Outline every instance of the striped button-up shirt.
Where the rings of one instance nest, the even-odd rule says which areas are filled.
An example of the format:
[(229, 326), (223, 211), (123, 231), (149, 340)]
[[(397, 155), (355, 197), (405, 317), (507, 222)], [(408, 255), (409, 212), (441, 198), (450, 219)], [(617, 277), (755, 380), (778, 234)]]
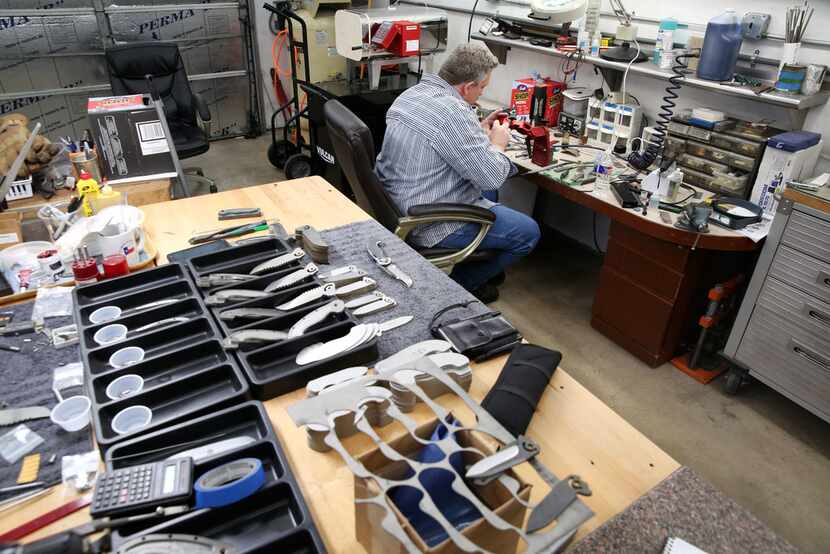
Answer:
[[(425, 74), (419, 83), (406, 91), (397, 98), (387, 113), (387, 127), (382, 150), (377, 159), (376, 173), (395, 204), (405, 215), (411, 206), (446, 202), (491, 207), (494, 203), (482, 197), (482, 191), (497, 190), (515, 171), (515, 167), (504, 154), (492, 146), (487, 135), (481, 127), (473, 108), (465, 102), (457, 90), (437, 75)], [(432, 247), (461, 227), (464, 223), (438, 223), (419, 227), (410, 234), (414, 243), (426, 247)]]

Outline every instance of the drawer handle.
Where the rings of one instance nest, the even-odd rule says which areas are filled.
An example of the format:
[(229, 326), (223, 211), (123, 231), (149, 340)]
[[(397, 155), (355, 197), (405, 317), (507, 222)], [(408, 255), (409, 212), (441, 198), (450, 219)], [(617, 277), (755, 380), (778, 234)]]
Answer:
[(817, 311), (813, 309), (808, 308), (807, 312), (810, 318), (811, 318), (826, 326), (830, 326), (830, 316)]
[(821, 272), (819, 273), (818, 278), (817, 280), (819, 284), (823, 284), (825, 286), (830, 287), (830, 274), (826, 273), (828, 272)]
[(797, 345), (793, 345), (792, 350), (798, 355), (812, 363), (822, 368), (830, 370), (830, 363), (822, 358), (816, 354), (802, 347)]

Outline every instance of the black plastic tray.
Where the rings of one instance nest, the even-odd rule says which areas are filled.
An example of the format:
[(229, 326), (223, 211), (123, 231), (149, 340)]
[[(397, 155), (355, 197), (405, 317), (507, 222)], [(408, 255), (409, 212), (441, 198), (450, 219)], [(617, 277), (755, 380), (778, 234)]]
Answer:
[[(201, 371), (122, 399), (93, 405), (93, 415), (97, 443), (104, 451), (113, 444), (125, 440), (133, 436), (143, 435), (193, 417), (247, 400), (250, 396), (249, 385), (234, 363), (227, 362), (221, 365)], [(144, 405), (153, 410), (153, 419), (149, 425), (133, 433), (118, 436), (111, 427), (112, 418), (121, 410), (133, 405)]]
[(111, 345), (103, 346), (85, 351), (82, 347), (82, 354), (88, 375), (97, 375), (113, 369), (109, 364), (109, 357), (118, 350), (130, 346), (137, 346), (145, 349), (145, 359), (147, 359), (174, 352), (209, 339), (219, 337), (219, 332), (212, 318), (205, 315), (180, 324), (148, 332)]
[(121, 296), (105, 301), (88, 304), (78, 309), (77, 324), (83, 327), (94, 325), (89, 319), (90, 315), (97, 309), (106, 306), (116, 306), (124, 310), (161, 300), (172, 299), (182, 299), (199, 296), (195, 287), (189, 279), (181, 279), (132, 293), (125, 293)]
[(135, 333), (136, 330), (144, 326), (170, 318), (179, 317), (195, 318), (205, 314), (205, 308), (199, 298), (191, 297), (177, 302), (123, 317), (105, 323), (89, 325), (80, 333), (84, 348), (88, 350), (103, 346), (94, 341), (94, 336), (100, 329), (109, 325), (118, 324), (124, 325), (128, 330), (127, 340), (158, 330), (168, 330), (182, 323), (172, 323), (166, 326)]
[(123, 296), (130, 295), (152, 288), (184, 279), (186, 279), (187, 275), (184, 267), (179, 264), (166, 264), (156, 268), (143, 270), (120, 277), (109, 279), (93, 284), (77, 286), (73, 291), (74, 303), (77, 309), (95, 303), (108, 302)]
[(112, 370), (92, 377), (89, 388), (94, 402), (101, 404), (111, 401), (105, 392), (108, 385), (114, 380), (125, 374), (136, 374), (144, 378), (144, 391), (199, 372), (207, 368), (214, 367), (233, 361), (232, 357), (222, 346), (218, 340), (209, 340), (192, 345), (165, 355), (147, 359), (137, 364), (123, 368)]
[[(219, 326), (226, 335), (242, 327), (247, 327), (249, 323), (259, 321), (255, 320), (238, 319), (227, 321), (221, 319), (220, 314), (226, 310), (245, 308), (273, 308), (290, 300), (308, 290), (321, 286), (319, 281), (315, 280), (310, 282), (305, 282), (290, 288), (276, 292), (266, 297), (218, 306), (209, 306), (211, 312), (216, 319)], [(292, 314), (309, 307), (314, 308), (333, 299), (331, 298), (322, 298), (314, 302), (290, 311), (286, 311), (285, 314)]]
[[(247, 273), (258, 264), (269, 259), (286, 253), (294, 248), (286, 242), (275, 238), (271, 238), (225, 249), (215, 252), (190, 258), (187, 262), (188, 267), (192, 275), (196, 277), (213, 273)], [(307, 256), (298, 262), (292, 262), (291, 267), (299, 267), (301, 262), (307, 263), (312, 260)]]
[(344, 336), (355, 323), (351, 315), (348, 320), (341, 321), (325, 328), (311, 331), (302, 336), (259, 348), (254, 350), (238, 352), (240, 363), (250, 382), (256, 399), (267, 400), (304, 387), (308, 381), (346, 367), (370, 365), (379, 358), (377, 337), (358, 348), (346, 353), (311, 364), (301, 366), (296, 363), (296, 354), (305, 347), (320, 342), (324, 342)]
[(115, 531), (112, 535), (114, 546), (141, 535), (152, 533), (190, 533), (227, 542), (242, 552), (326, 552), (264, 408), (260, 402), (247, 402), (242, 404), (115, 445), (106, 454), (106, 465), (108, 470), (163, 460), (174, 454), (211, 442), (236, 436), (248, 436), (256, 441), (240, 448), (203, 459), (195, 465), (194, 472), (197, 476), (228, 461), (245, 457), (256, 457), (264, 461), (267, 479), (265, 488), (243, 502), (225, 508), (181, 515), (153, 524), (135, 525)]

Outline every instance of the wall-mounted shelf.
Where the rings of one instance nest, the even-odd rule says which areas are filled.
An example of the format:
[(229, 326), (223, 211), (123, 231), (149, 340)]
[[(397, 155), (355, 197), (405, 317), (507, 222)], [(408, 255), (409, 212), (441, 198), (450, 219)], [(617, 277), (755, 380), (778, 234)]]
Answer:
[[(824, 90), (814, 95), (809, 96), (799, 95), (788, 95), (772, 92), (768, 92), (758, 95), (748, 88), (727, 86), (716, 82), (703, 80), (692, 76), (686, 76), (682, 85), (706, 90), (717, 93), (773, 105), (778, 107), (805, 112), (809, 109), (826, 104), (830, 98), (830, 91)], [(489, 36), (477, 33), (472, 35), (472, 39), (483, 41), (490, 46), (502, 63), (506, 63), (506, 51), (511, 48), (516, 48), (556, 57), (563, 58), (570, 54), (550, 47), (535, 46), (524, 40)], [(666, 81), (673, 76), (672, 72), (661, 70), (650, 63), (646, 62), (638, 64), (632, 64), (630, 74), (642, 75)], [(601, 67), (606, 67), (625, 71), (628, 64), (606, 60), (595, 56), (584, 55), (582, 61)]]

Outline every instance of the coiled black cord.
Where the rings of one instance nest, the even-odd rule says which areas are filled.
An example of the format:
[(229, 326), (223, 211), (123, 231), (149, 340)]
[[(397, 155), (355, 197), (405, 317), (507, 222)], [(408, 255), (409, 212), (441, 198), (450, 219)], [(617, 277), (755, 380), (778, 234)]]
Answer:
[(628, 163), (638, 170), (645, 170), (653, 164), (662, 151), (668, 132), (668, 126), (674, 115), (674, 108), (678, 105), (673, 101), (680, 97), (677, 93), (682, 87), (682, 83), (688, 71), (688, 66), (681, 61), (690, 58), (699, 57), (700, 51), (681, 55), (676, 57), (672, 70), (674, 74), (669, 80), (669, 84), (665, 90), (666, 94), (663, 98), (664, 103), (660, 106), (661, 110), (658, 115), (655, 126), (654, 141), (650, 142), (643, 153), (635, 152), (631, 153), (628, 158)]

